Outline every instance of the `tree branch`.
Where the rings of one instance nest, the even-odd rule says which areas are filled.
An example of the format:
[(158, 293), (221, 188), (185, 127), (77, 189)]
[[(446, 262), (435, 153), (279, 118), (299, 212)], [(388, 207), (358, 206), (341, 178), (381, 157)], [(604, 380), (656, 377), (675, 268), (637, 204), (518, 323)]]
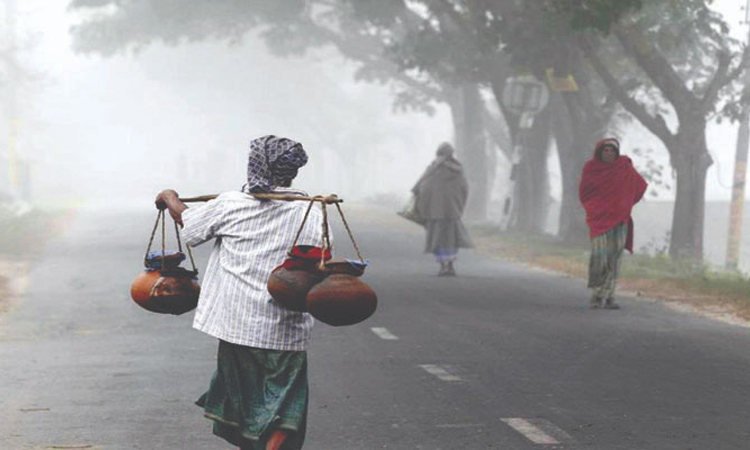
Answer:
[(710, 110), (714, 105), (720, 91), (730, 81), (728, 77), (731, 59), (730, 55), (727, 53), (722, 51), (717, 55), (718, 59), (718, 66), (715, 73), (707, 87), (705, 92), (701, 100), (701, 108), (704, 112)]
[(446, 14), (450, 18), (454, 25), (459, 29), (462, 34), (466, 36), (470, 36), (471, 32), (470, 27), (468, 27), (464, 20), (455, 8), (453, 4), (446, 0), (436, 0), (439, 11), (434, 11)]
[(646, 41), (645, 37), (632, 26), (626, 29), (621, 26), (614, 26), (613, 31), (627, 53), (635, 59), (638, 65), (661, 91), (679, 114), (683, 111), (694, 109), (697, 98), (687, 87), (685, 83), (666, 58), (655, 48)]
[(653, 116), (648, 112), (644, 106), (631, 97), (610, 72), (604, 63), (598, 56), (593, 46), (589, 41), (582, 37), (578, 39), (578, 44), (586, 56), (591, 65), (607, 87), (623, 106), (628, 111), (632, 114), (650, 131), (666, 144), (668, 149), (671, 147), (668, 143), (674, 140), (675, 136), (667, 126), (664, 118), (660, 115)]
[(746, 70), (750, 64), (750, 46), (746, 46), (741, 56), (740, 61), (736, 67), (730, 70), (731, 57), (725, 53), (719, 55), (719, 67), (716, 73), (708, 87), (701, 101), (704, 112), (712, 109), (716, 102), (721, 89), (734, 81)]
[(513, 151), (510, 137), (502, 125), (501, 119), (492, 114), (485, 104), (483, 107), (483, 120), (487, 131), (490, 135), (497, 146), (509, 160), (512, 156)]
[(738, 66), (731, 70), (727, 77), (727, 84), (737, 79), (750, 65), (750, 45), (746, 45), (744, 49)]
[(386, 73), (392, 78), (403, 83), (410, 88), (417, 90), (423, 94), (438, 101), (446, 102), (445, 94), (439, 89), (414, 79), (398, 69), (395, 64), (383, 58), (378, 57), (371, 52), (363, 49), (371, 48), (374, 46), (382, 46), (382, 42), (378, 39), (374, 37), (356, 36), (342, 36), (334, 31), (314, 23), (310, 25), (315, 27), (316, 32), (323, 36), (334, 45), (335, 45), (344, 56), (379, 69)]

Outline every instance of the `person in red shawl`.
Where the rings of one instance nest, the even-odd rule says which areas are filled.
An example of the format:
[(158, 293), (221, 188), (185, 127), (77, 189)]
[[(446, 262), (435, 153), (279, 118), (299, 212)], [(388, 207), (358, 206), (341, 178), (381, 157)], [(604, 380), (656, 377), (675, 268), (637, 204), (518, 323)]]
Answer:
[(624, 248), (633, 253), (633, 236), (634, 226), (631, 214), (633, 206), (641, 200), (648, 185), (642, 176), (636, 171), (630, 158), (620, 155), (620, 145), (617, 139), (610, 138), (598, 141), (595, 146), (594, 157), (585, 164), (579, 187), (579, 198), (586, 212), (586, 222), (589, 227), (592, 246), (589, 268), (589, 277), (588, 286), (592, 291), (590, 308), (620, 309), (613, 297), (621, 259)]

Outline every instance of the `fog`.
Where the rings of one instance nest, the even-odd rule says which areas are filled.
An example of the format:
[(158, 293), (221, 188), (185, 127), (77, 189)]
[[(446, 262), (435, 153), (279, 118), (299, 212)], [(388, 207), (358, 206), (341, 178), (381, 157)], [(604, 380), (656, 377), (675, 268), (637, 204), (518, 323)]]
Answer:
[[(310, 156), (310, 162), (301, 172), (296, 185), (315, 193), (335, 192), (344, 197), (360, 199), (386, 195), (402, 200), (441, 142), (454, 140), (450, 114), (445, 106), (437, 105), (435, 114), (394, 112), (391, 87), (354, 80), (355, 66), (330, 47), (298, 57), (280, 58), (272, 55), (261, 38), (250, 33), (238, 44), (210, 40), (171, 47), (157, 43), (139, 51), (120, 54), (110, 58), (77, 54), (71, 50), (70, 26), (82, 18), (67, 10), (68, 1), (48, 2), (33, 0), (18, 4), (17, 28), (24, 67), (36, 78), (20, 88), (18, 154), (30, 163), (31, 201), (39, 205), (84, 201), (91, 206), (148, 206), (155, 193), (168, 186), (187, 196), (240, 188), (245, 176), (245, 160), (249, 139), (264, 134), (283, 135), (302, 142)], [(716, 163), (708, 171), (706, 196), (709, 201), (729, 199), (737, 125), (726, 123), (709, 125), (709, 148)], [(654, 159), (668, 166), (668, 157), (658, 140), (634, 121), (622, 130), (625, 152), (634, 146), (655, 148)], [(492, 198), (502, 199), (508, 174), (507, 161), (500, 157)], [(550, 156), (551, 196), (560, 199), (560, 174), (555, 151)], [(713, 6), (727, 15), (737, 14), (739, 6), (727, 0)], [(672, 200), (674, 192), (662, 189), (654, 200)], [(745, 30), (730, 20), (739, 39)], [(7, 133), (0, 133), (0, 143), (7, 147)], [(7, 124), (7, 113), (0, 120)]]
[[(441, 0), (0, 0), (0, 360), (6, 361), (0, 381), (0, 449), (21, 449), (298, 448), (320, 449), (479, 448), (703, 449), (748, 448), (750, 285), (750, 205), (742, 198), (731, 206), (739, 123), (750, 115), (750, 39), (742, 0)], [(162, 196), (168, 211), (157, 212), (153, 200), (167, 187), (187, 198), (241, 189), (246, 181), (249, 142), (269, 133), (301, 142), (310, 158), (293, 185), (314, 195), (336, 194), (345, 200), (346, 218), (330, 205), (293, 224), (300, 210), (241, 205), (230, 197), (201, 209), (191, 202), (181, 231), (182, 204)], [(411, 190), (444, 141), (453, 144), (460, 166), (446, 153), (413, 196)]]
[(44, 75), (27, 93), (22, 103), (19, 153), (32, 161), (32, 199), (41, 203), (85, 200), (88, 205), (148, 205), (158, 191), (168, 186), (187, 196), (240, 188), (245, 178), (245, 162), (250, 139), (265, 134), (283, 135), (303, 143), (311, 158), (295, 184), (312, 192), (363, 198), (384, 193), (406, 192), (431, 159), (439, 142), (451, 139), (452, 128), (444, 108), (431, 115), (412, 113), (393, 114), (389, 87), (353, 81), (354, 66), (332, 50), (318, 51), (300, 58), (282, 59), (271, 55), (261, 40), (249, 34), (240, 46), (212, 41), (175, 47), (156, 45), (138, 53), (105, 58), (73, 54), (67, 30), (76, 17), (65, 13), (64, 1), (52, 7), (40, 1), (22, 5), (19, 25), (36, 44), (24, 55), (27, 66)]

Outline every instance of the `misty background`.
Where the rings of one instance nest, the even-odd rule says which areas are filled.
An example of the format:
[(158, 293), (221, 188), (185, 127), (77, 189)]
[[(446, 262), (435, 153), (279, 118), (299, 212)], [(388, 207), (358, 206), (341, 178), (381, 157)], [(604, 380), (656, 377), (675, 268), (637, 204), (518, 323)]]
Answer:
[(446, 110), (439, 109), (432, 117), (416, 113), (393, 113), (389, 88), (353, 80), (354, 67), (333, 49), (310, 52), (306, 57), (284, 59), (271, 55), (262, 41), (249, 34), (237, 45), (209, 41), (173, 47), (156, 44), (135, 55), (126, 54), (108, 58), (74, 54), (68, 29), (78, 16), (66, 10), (67, 2), (30, 1), (19, 4), (19, 28), (33, 47), (23, 56), (29, 66), (43, 77), (23, 103), (19, 151), (34, 162), (32, 187), (34, 200), (85, 199), (88, 204), (147, 206), (159, 190), (170, 187), (187, 196), (239, 189), (244, 181), (248, 141), (265, 133), (285, 136), (303, 143), (311, 160), (301, 171), (295, 185), (315, 193), (335, 192), (353, 199), (383, 193), (406, 194), (431, 159), (439, 142), (451, 139), (452, 130)]
[[(394, 111), (391, 86), (354, 80), (355, 66), (330, 46), (310, 51), (301, 57), (280, 58), (271, 54), (263, 41), (251, 32), (234, 44), (211, 39), (172, 47), (156, 42), (136, 52), (123, 52), (108, 58), (74, 53), (71, 47), (70, 27), (85, 18), (83, 13), (69, 10), (67, 1), (26, 0), (17, 3), (16, 32), (21, 62), (33, 79), (19, 88), (18, 154), (28, 164), (30, 197), (36, 205), (82, 204), (91, 207), (149, 208), (158, 190), (172, 187), (185, 196), (215, 193), (242, 187), (248, 142), (261, 134), (277, 134), (303, 142), (311, 161), (301, 171), (295, 185), (313, 193), (336, 193), (347, 199), (376, 201), (393, 210), (408, 198), (410, 188), (432, 158), (440, 141), (454, 141), (450, 113), (446, 106), (438, 104), (434, 114)], [(706, 196), (707, 201), (705, 259), (720, 265), (723, 261), (737, 126), (726, 122), (708, 126), (708, 144), (715, 163), (708, 170)], [(674, 188), (659, 189), (635, 210), (637, 249), (651, 242), (661, 244), (671, 224), (671, 207), (661, 204), (674, 199)], [(633, 156), (637, 166), (646, 161), (628, 150), (634, 147), (655, 149), (651, 158), (668, 167), (669, 158), (661, 143), (634, 120), (623, 131), (623, 153)], [(488, 221), (498, 221), (500, 203), (506, 194), (509, 164), (496, 147), (498, 168), (492, 190)], [(725, 15), (735, 38), (743, 40), (747, 29), (739, 23), (743, 1), (721, 0), (711, 6)], [(551, 198), (559, 201), (562, 187), (554, 145), (549, 157)], [(555, 233), (560, 205), (552, 205), (545, 230)], [(743, 245), (743, 268), (750, 257), (750, 247)], [(0, 146), (7, 147), (7, 134), (0, 132)]]

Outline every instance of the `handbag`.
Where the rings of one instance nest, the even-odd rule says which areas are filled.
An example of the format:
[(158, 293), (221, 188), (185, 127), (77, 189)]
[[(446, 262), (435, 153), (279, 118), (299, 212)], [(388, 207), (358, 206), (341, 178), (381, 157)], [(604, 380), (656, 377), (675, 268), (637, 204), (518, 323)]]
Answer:
[(416, 206), (416, 195), (412, 195), (412, 196), (403, 209), (396, 213), (400, 216), (419, 225), (425, 226), (427, 221), (419, 213)]

